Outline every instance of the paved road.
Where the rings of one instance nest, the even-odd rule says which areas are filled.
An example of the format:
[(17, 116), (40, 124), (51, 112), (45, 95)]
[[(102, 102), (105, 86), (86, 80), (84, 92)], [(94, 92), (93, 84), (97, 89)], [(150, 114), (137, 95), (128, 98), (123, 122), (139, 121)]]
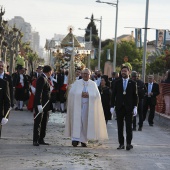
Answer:
[(150, 127), (146, 121), (142, 132), (135, 131), (133, 141), (134, 149), (129, 151), (123, 150), (120, 151), (116, 149), (118, 145), (117, 138), (117, 129), (115, 120), (109, 121), (108, 126), (109, 140), (103, 142), (91, 141), (88, 148), (84, 148), (80, 147), (74, 148), (71, 145), (71, 140), (63, 137), (65, 114), (56, 113), (51, 114), (48, 126), (46, 141), (52, 144), (49, 146), (40, 146), (38, 147), (32, 146), (33, 117), (31, 112), (12, 111), (9, 123), (2, 128), (2, 137), (0, 140), (0, 170), (170, 170), (170, 130), (167, 126), (162, 126), (158, 123), (155, 123), (154, 127)]

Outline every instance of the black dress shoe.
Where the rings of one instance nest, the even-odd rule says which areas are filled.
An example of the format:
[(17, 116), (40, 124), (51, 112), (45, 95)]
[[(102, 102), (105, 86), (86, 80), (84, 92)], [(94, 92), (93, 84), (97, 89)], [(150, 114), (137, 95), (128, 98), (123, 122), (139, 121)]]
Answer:
[(23, 109), (18, 109), (21, 111), (23, 111)]
[(87, 147), (87, 144), (82, 142), (81, 143), (82, 148), (83, 147)]
[(127, 150), (133, 149), (133, 145), (129, 144), (127, 144), (126, 149)]
[(44, 142), (44, 140), (40, 140), (38, 143), (41, 145), (51, 145), (48, 143)]
[(16, 107), (15, 109), (17, 112), (18, 108), (18, 107)]
[(131, 130), (136, 131), (136, 127), (135, 127)]
[(33, 142), (33, 146), (39, 146), (39, 143), (37, 142)]
[(76, 146), (80, 143), (77, 141), (72, 141), (72, 146), (74, 147), (78, 147)]
[(52, 112), (55, 113), (56, 111), (56, 109), (52, 109)]
[(142, 127), (140, 127), (139, 126), (138, 131), (142, 131)]
[(124, 149), (124, 145), (118, 145), (120, 146), (116, 149), (120, 150), (118, 149)]
[(149, 126), (153, 126), (153, 124), (149, 124)]

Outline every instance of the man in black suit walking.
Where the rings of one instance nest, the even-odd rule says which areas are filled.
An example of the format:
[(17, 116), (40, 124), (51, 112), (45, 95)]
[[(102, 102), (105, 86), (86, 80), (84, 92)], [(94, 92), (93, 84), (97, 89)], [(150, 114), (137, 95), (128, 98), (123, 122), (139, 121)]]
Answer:
[(148, 109), (149, 106), (150, 110), (150, 113), (148, 117), (148, 122), (150, 126), (153, 126), (154, 122), (153, 121), (155, 113), (156, 100), (156, 96), (159, 95), (160, 91), (159, 93), (159, 86), (158, 84), (153, 82), (154, 80), (154, 79), (153, 75), (149, 75), (148, 78), (148, 83), (145, 83), (145, 85), (147, 89), (147, 93), (145, 94), (144, 101), (143, 116), (143, 121), (145, 121)]
[(6, 67), (4, 62), (2, 61), (0, 61), (0, 78), (6, 80), (8, 82), (10, 95), (11, 107), (13, 107), (14, 106), (13, 101), (13, 85), (11, 76), (6, 73), (5, 72), (5, 67)]
[(127, 145), (126, 146), (126, 150), (129, 150), (133, 148), (132, 144), (131, 146), (132, 136), (132, 125), (133, 115), (136, 116), (137, 114), (138, 95), (137, 94), (137, 86), (135, 81), (129, 79), (129, 76), (130, 72), (129, 67), (125, 66), (124, 65), (121, 69), (121, 71), (122, 79), (117, 80), (114, 84), (114, 87), (112, 93), (111, 104), (111, 108), (110, 110), (112, 114), (115, 112), (116, 112), (117, 119), (118, 133), (119, 147), (116, 149), (124, 149), (124, 137), (123, 133), (124, 121), (125, 119), (126, 127), (126, 141)]
[[(138, 97), (139, 98), (138, 107), (139, 122), (138, 124), (139, 126), (138, 131), (142, 131), (143, 123), (143, 101), (146, 90), (144, 82), (138, 79), (138, 73), (136, 71), (132, 71), (131, 75), (131, 79), (133, 80), (137, 83)], [(133, 131), (136, 131), (136, 116), (134, 116), (133, 119)]]
[[(45, 145), (49, 145), (47, 142), (46, 144), (44, 140), (46, 133), (46, 128), (49, 116), (50, 104), (48, 101), (51, 99), (50, 98), (50, 86), (49, 79), (52, 73), (52, 69), (49, 65), (45, 65), (43, 69), (43, 73), (41, 75), (37, 80), (36, 85), (36, 89), (34, 101), (35, 115), (35, 116), (39, 113), (40, 113), (34, 120), (33, 139), (33, 144), (34, 146)], [(48, 102), (48, 103), (43, 109), (43, 106)]]
[(2, 125), (6, 124), (8, 120), (5, 116), (10, 108), (10, 96), (9, 91), (8, 82), (2, 79), (0, 79), (0, 137), (1, 135), (1, 131)]

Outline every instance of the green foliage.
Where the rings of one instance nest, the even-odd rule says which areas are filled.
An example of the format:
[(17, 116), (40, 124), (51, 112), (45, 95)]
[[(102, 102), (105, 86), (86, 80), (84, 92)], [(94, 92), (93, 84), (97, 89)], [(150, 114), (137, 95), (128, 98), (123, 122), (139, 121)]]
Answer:
[[(98, 48), (99, 44), (99, 37), (95, 35), (92, 35), (92, 43), (94, 48)], [(86, 42), (90, 41), (90, 36), (87, 36), (85, 39), (85, 41), (88, 41)]]
[[(136, 47), (135, 42), (131, 41), (121, 41), (121, 42), (117, 44), (116, 67), (121, 67), (121, 66), (124, 62), (124, 57), (126, 56), (128, 57), (128, 61), (131, 65), (133, 69), (133, 70), (141, 72), (142, 68), (142, 64), (143, 50), (139, 48)], [(114, 42), (112, 42), (110, 41), (108, 45), (104, 46), (102, 49), (103, 51), (101, 57), (101, 65), (102, 71), (104, 68), (104, 64), (107, 60), (107, 49), (110, 49), (111, 63), (113, 60), (114, 46)]]
[(166, 66), (165, 68), (166, 64), (166, 61), (164, 60), (164, 56), (160, 56), (156, 58), (154, 62), (150, 63), (148, 67), (147, 68), (147, 73), (153, 74), (154, 72), (154, 74), (159, 73), (165, 73), (166, 69), (165, 70)]
[(131, 71), (132, 71), (132, 66), (129, 62), (125, 62), (124, 64), (123, 62), (123, 65), (128, 66)]
[(24, 57), (23, 57), (19, 55), (16, 57), (16, 67), (18, 65), (22, 65), (24, 68), (25, 64)]
[(111, 39), (107, 39), (101, 42), (101, 46), (102, 48), (105, 47), (105, 46), (111, 44), (109, 43), (113, 43), (113, 40)]
[[(90, 30), (90, 27), (92, 27), (92, 35), (94, 35), (98, 36), (98, 31), (94, 22), (94, 19), (93, 14), (92, 14), (90, 22), (87, 27), (87, 28), (85, 29)], [(91, 32), (87, 31), (86, 30), (85, 37), (90, 35), (90, 33)]]
[(86, 27), (87, 31), (85, 31), (85, 41), (90, 41), (90, 30), (89, 32), (91, 26), (92, 28), (92, 42), (94, 47), (97, 48), (99, 43), (98, 31), (94, 22), (94, 19), (93, 14), (92, 14), (90, 22), (87, 27), (87, 29)]
[(90, 64), (91, 70), (95, 70), (95, 68), (98, 64), (98, 60), (96, 59), (91, 59)]
[(31, 52), (27, 54), (28, 58), (28, 62), (32, 63), (38, 59), (38, 55), (35, 53), (31, 53)]

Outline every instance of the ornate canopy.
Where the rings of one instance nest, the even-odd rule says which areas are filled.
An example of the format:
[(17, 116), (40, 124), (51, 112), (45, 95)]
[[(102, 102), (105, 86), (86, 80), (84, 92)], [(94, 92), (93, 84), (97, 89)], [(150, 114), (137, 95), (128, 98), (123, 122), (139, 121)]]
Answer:
[(72, 47), (73, 45), (73, 41), (74, 43), (74, 47), (81, 47), (80, 43), (79, 42), (75, 36), (74, 36), (72, 32), (72, 27), (71, 29), (70, 27), (69, 32), (66, 36), (61, 42), (61, 47)]

